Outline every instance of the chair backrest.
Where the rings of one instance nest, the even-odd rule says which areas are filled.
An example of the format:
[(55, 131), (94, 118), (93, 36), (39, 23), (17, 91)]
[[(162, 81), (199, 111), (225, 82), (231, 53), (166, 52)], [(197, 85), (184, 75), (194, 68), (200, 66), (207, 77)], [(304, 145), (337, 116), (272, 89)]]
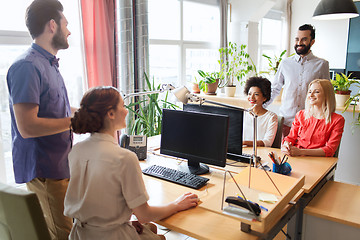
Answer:
[(51, 239), (38, 198), (35, 193), (13, 187), (0, 183), (0, 239), (3, 240), (44, 240)]
[(339, 144), (336, 151), (335, 152), (333, 156), (333, 157), (337, 157), (338, 158), (340, 147), (340, 142)]
[(278, 126), (274, 141), (271, 147), (274, 148), (281, 148), (282, 133), (283, 123), (284, 121), (284, 117), (279, 115), (278, 116)]

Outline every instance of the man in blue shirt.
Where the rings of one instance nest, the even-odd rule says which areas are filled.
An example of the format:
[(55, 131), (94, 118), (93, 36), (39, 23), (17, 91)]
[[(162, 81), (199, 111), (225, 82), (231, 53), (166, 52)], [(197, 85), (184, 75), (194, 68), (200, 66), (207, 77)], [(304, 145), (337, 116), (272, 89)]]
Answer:
[(35, 192), (39, 198), (52, 239), (67, 239), (72, 226), (72, 220), (63, 215), (64, 207), (63, 203), (69, 180), (68, 154), (72, 143), (72, 135), (70, 131), (70, 118), (73, 110), (70, 106), (64, 82), (58, 68), (58, 60), (55, 56), (60, 49), (67, 49), (69, 45), (67, 39), (71, 32), (67, 28), (67, 21), (63, 13), (63, 5), (57, 0), (34, 0), (26, 10), (26, 24), (34, 42), (28, 50), (13, 63), (8, 72), (7, 78), (12, 131), (12, 146), (13, 164), (16, 183), (26, 183), (28, 189)]

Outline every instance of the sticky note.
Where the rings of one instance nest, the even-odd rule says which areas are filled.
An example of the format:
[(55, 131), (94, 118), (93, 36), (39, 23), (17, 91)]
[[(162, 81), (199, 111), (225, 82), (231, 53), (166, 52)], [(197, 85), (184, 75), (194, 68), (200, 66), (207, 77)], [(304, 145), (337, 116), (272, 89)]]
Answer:
[(259, 193), (258, 197), (260, 201), (261, 201), (269, 203), (274, 203), (278, 201), (277, 197), (273, 194), (261, 193)]

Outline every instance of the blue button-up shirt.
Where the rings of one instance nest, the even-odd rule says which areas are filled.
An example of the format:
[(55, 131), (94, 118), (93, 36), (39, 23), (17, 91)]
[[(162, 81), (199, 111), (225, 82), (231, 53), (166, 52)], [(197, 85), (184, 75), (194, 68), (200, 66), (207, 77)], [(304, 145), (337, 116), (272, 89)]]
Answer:
[(14, 64), (9, 69), (7, 77), (7, 81), (9, 92), (9, 104), (11, 116), (13, 165), (15, 178), (16, 183), (23, 183), (28, 182), (37, 177), (57, 179), (69, 178), (68, 156), (71, 146), (71, 133), (68, 131), (48, 136), (24, 139), (20, 134), (17, 127), (13, 109), (13, 104), (24, 103), (31, 103), (39, 105), (38, 117), (43, 118), (61, 118), (70, 117), (71, 111), (66, 89), (64, 82), (57, 65), (53, 63), (54, 56), (33, 42), (31, 48), (16, 60)]

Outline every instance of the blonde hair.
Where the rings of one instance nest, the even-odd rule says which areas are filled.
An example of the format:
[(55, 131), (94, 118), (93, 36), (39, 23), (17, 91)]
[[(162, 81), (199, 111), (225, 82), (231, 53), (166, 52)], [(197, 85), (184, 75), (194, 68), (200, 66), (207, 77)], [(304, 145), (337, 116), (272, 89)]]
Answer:
[[(336, 103), (334, 90), (333, 86), (329, 80), (327, 79), (315, 79), (308, 85), (308, 89), (310, 88), (313, 83), (319, 83), (324, 93), (324, 97), (325, 99), (322, 106), (323, 112), (323, 116), (325, 119), (326, 123), (332, 122), (331, 121), (331, 116), (333, 112), (335, 112), (336, 107)], [(313, 106), (310, 105), (308, 97), (306, 97), (305, 106), (305, 115), (306, 119), (314, 115), (314, 111)]]

